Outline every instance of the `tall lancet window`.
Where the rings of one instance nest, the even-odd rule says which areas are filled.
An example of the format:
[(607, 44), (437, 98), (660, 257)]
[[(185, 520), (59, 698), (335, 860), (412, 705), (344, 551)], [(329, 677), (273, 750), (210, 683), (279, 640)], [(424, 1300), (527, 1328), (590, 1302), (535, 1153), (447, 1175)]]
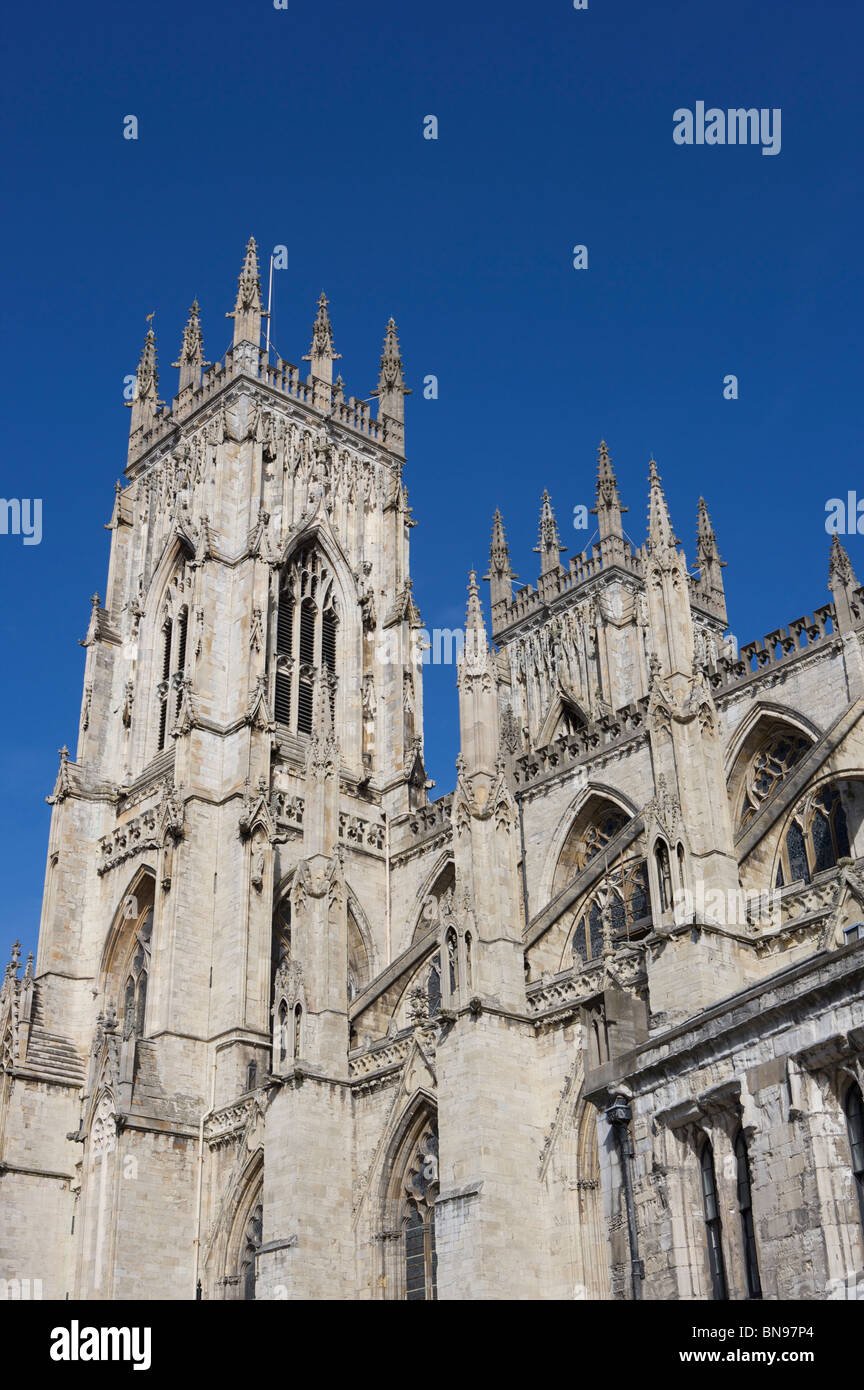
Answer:
[(156, 750), (160, 753), (167, 745), (173, 724), (180, 714), (183, 700), (183, 683), (186, 673), (188, 650), (188, 625), (189, 621), (188, 588), (182, 564), (172, 578), (165, 599), (161, 632), (157, 633), (156, 660), (157, 695)]
[(147, 990), (150, 965), (153, 918), (153, 909), (149, 908), (135, 933), (135, 946), (127, 968), (124, 995), (123, 1033), (125, 1038), (144, 1036)]
[(435, 1217), (434, 1206), (439, 1187), (438, 1172), (438, 1143), (437, 1126), (434, 1121), (425, 1127), (413, 1151), (404, 1182), (404, 1200), (402, 1226), (404, 1269), (404, 1296), (407, 1301), (433, 1301), (437, 1299), (437, 1257), (435, 1241)]
[(318, 551), (311, 547), (297, 553), (289, 562), (282, 576), (279, 593), (274, 652), (275, 669), (274, 712), (278, 723), (299, 734), (312, 734), (315, 686), (319, 679), (324, 681), (330, 702), (331, 714), (335, 717), (339, 615), (332, 572)]

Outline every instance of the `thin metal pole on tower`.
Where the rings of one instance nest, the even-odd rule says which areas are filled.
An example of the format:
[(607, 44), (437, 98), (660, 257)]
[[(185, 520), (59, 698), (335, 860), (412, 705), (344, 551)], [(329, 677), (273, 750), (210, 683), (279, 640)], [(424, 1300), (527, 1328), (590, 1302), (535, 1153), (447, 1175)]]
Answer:
[(271, 252), (270, 260), (268, 298), (267, 325), (265, 356), (266, 361), (269, 366), (270, 334), (272, 299), (273, 277), (273, 264), (274, 258)]

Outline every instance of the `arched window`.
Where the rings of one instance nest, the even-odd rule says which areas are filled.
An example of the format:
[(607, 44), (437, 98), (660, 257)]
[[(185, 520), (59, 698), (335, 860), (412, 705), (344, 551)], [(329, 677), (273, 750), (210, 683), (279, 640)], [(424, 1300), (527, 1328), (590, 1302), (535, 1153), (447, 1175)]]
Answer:
[(330, 701), (331, 717), (335, 717), (335, 708), (339, 620), (332, 573), (320, 554), (313, 546), (294, 555), (282, 576), (278, 604), (274, 653), (275, 673), (274, 708), (276, 721), (296, 733), (311, 734), (313, 725), (315, 686), (319, 680), (323, 681)]
[(182, 702), (183, 682), (186, 672), (189, 609), (187, 600), (188, 588), (184, 565), (182, 561), (172, 576), (165, 599), (162, 632), (161, 661), (158, 671), (158, 683), (156, 689), (158, 704), (157, 737), (157, 751), (163, 751), (170, 731), (170, 721), (179, 715)]
[(246, 1090), (250, 1091), (255, 1089), (257, 1085), (257, 1062), (250, 1062), (247, 1067), (246, 1082)]
[(814, 875), (833, 867), (841, 857), (850, 857), (850, 844), (846, 815), (839, 786), (828, 786), (808, 794), (797, 806), (787, 832), (778, 864), (775, 886), (779, 887), (800, 880), (810, 883)]
[[(632, 860), (609, 873), (606, 882), (611, 890), (607, 909), (612, 946), (616, 947), (645, 934), (651, 925), (648, 874), (645, 860)], [(595, 894), (580, 912), (571, 941), (571, 951), (576, 964), (598, 959), (602, 956), (604, 944), (603, 927), (603, 912), (600, 905), (600, 894)]]
[(751, 757), (744, 774), (743, 801), (740, 817), (740, 827), (746, 826), (762, 805), (788, 776), (791, 771), (812, 746), (808, 739), (789, 728), (784, 728), (779, 732), (775, 732)]
[(280, 1063), (284, 1063), (287, 1059), (288, 1055), (288, 1012), (287, 1005), (283, 999), (279, 1007), (278, 1019), (279, 1019), (278, 1035), (279, 1043), (279, 1059)]
[(437, 1124), (433, 1122), (424, 1128), (420, 1141), (415, 1147), (404, 1181), (402, 1230), (404, 1265), (405, 1297), (407, 1301), (437, 1301), (437, 1257), (435, 1243), (435, 1218), (434, 1205), (438, 1190), (438, 1145)]
[(298, 1003), (294, 1006), (293, 1058), (298, 1059), (301, 1055), (302, 1005)]
[(726, 1300), (728, 1296), (722, 1242), (722, 1225), (718, 1200), (712, 1145), (706, 1140), (701, 1152), (700, 1159), (701, 1181), (707, 1237), (709, 1263), (712, 1285), (712, 1295), (715, 1300)]
[(123, 1033), (126, 1038), (144, 1036), (147, 990), (153, 921), (153, 911), (150, 907), (143, 917), (135, 935), (135, 948), (127, 970), (124, 994), (124, 1010)]
[(861, 1088), (853, 1082), (847, 1093), (845, 1107), (851, 1155), (851, 1162), (858, 1202), (859, 1216), (864, 1230), (864, 1105)]
[(735, 1150), (738, 1206), (740, 1216), (748, 1294), (748, 1299), (762, 1299), (762, 1292), (758, 1264), (758, 1258), (752, 1209), (752, 1199), (748, 1148), (743, 1131), (739, 1131), (735, 1144)]

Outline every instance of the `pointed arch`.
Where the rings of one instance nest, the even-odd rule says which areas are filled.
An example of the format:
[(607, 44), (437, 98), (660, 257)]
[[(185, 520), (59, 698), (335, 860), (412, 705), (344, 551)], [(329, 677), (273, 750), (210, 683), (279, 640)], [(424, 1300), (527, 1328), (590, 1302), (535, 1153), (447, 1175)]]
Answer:
[(761, 702), (742, 723), (726, 756), (728, 798), (735, 829), (739, 833), (822, 736), (809, 721), (778, 705)]
[(142, 866), (131, 879), (126, 893), (122, 899), (106, 936), (101, 959), (98, 980), (105, 1004), (116, 1008), (124, 1038), (145, 1036), (147, 998), (149, 985), (156, 899), (155, 892), (155, 874)]
[(796, 710), (776, 702), (762, 699), (753, 705), (738, 725), (727, 746), (724, 759), (728, 782), (743, 745), (760, 723), (766, 720), (775, 720), (796, 729), (806, 736), (815, 744), (824, 736), (825, 730), (821, 728), (808, 717)]
[(864, 769), (835, 769), (813, 780), (779, 820), (779, 828), (771, 865), (771, 883), (777, 889), (801, 879), (807, 884), (814, 875), (836, 866), (839, 860), (860, 855), (864, 831)]
[(536, 741), (537, 747), (543, 747), (552, 742), (556, 735), (563, 719), (574, 727), (564, 730), (569, 734), (575, 732), (577, 728), (586, 727), (590, 722), (588, 714), (579, 701), (559, 690), (553, 697), (549, 708), (539, 730)]
[(578, 1249), (583, 1297), (587, 1299), (607, 1299), (611, 1296), (606, 1223), (604, 1217), (596, 1107), (585, 1099), (584, 1088), (577, 1102), (574, 1124), (576, 1143), (577, 1202), (578, 1212)]
[(383, 1276), (388, 1298), (409, 1301), (435, 1301), (437, 1297), (437, 1255), (435, 1241), (435, 1201), (439, 1188), (437, 1108), (433, 1096), (423, 1088), (417, 1088), (393, 1125), (384, 1153), (379, 1186), (379, 1207), (382, 1231), (388, 1238), (381, 1242), (384, 1265)]
[(445, 850), (437, 858), (434, 865), (425, 878), (415, 898), (412, 914), (414, 925), (410, 938), (410, 945), (435, 928), (438, 918), (438, 911), (441, 900), (447, 891), (455, 889), (455, 861), (451, 850)]
[[(552, 898), (565, 884), (565, 870), (571, 879), (578, 851), (577, 840), (589, 825), (603, 815), (612, 815), (619, 821), (618, 830), (637, 813), (632, 802), (618, 790), (604, 784), (591, 782), (578, 793), (561, 819), (546, 858), (541, 878), (538, 901), (545, 902)], [(570, 867), (567, 862), (568, 845), (574, 862)]]
[(99, 964), (99, 973), (102, 980), (109, 971), (120, 939), (129, 929), (128, 924), (132, 915), (137, 916), (136, 903), (144, 900), (151, 901), (155, 900), (156, 869), (154, 865), (145, 863), (138, 867), (129, 879), (119, 901), (104, 941)]
[[(224, 1199), (222, 1211), (228, 1215), (223, 1249), (220, 1253), (221, 1270), (219, 1277), (224, 1297), (231, 1300), (254, 1299), (256, 1253), (263, 1240), (263, 1204), (264, 1148), (258, 1148), (250, 1157)], [(260, 1210), (260, 1230), (254, 1230)]]
[(292, 736), (311, 736), (317, 688), (322, 687), (329, 699), (331, 716), (340, 732), (357, 730), (353, 744), (343, 750), (347, 761), (356, 765), (361, 760), (359, 710), (363, 665), (362, 638), (357, 583), (340, 546), (328, 525), (317, 515), (287, 542), (271, 592), (272, 609), (269, 644), (270, 696), (277, 723)]
[(577, 818), (593, 796), (605, 798), (616, 806), (630, 818), (636, 814), (636, 807), (621, 791), (606, 784), (591, 781), (575, 795), (564, 813), (553, 836), (541, 871), (536, 898), (538, 902), (546, 902), (553, 896), (552, 889), (555, 873), (563, 848)]
[(138, 651), (144, 654), (135, 665), (135, 698), (132, 708), (132, 723), (135, 764), (140, 767), (170, 747), (170, 732), (179, 714), (183, 679), (189, 663), (189, 628), (192, 605), (193, 580), (186, 566), (195, 557), (189, 540), (175, 529), (166, 539), (161, 555), (150, 577), (139, 628)]

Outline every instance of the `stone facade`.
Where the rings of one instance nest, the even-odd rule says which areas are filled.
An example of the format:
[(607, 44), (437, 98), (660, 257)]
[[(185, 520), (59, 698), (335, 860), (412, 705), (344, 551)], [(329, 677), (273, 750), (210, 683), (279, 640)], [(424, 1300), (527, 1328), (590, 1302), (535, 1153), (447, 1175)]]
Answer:
[(233, 347), (222, 364), (206, 365), (197, 303), (183, 336), (179, 392), (169, 410), (159, 401), (155, 338), (149, 331), (137, 375), (126, 476), (115, 492), (106, 598), (92, 598), (77, 756), (60, 752), (37, 959), (22, 966), (16, 948), (0, 992), (0, 1279), (41, 1281), (45, 1296), (108, 1299), (848, 1298), (864, 1292), (864, 594), (836, 537), (830, 557), (830, 602), (740, 649), (728, 632), (721, 561), (705, 503), (699, 502), (694, 573), (674, 535), (656, 463), (650, 463), (647, 542), (631, 544), (607, 446), (597, 457), (596, 543), (566, 564), (549, 496), (541, 502), (538, 582), (516, 590), (501, 516), (495, 515), (490, 558), (491, 641), (473, 573), (458, 672), (461, 741), (455, 792), (430, 803), (422, 747), (423, 631), (408, 569), (411, 514), (404, 482), (404, 380), (394, 322), (387, 324), (374, 412), (344, 391), (325, 297), (315, 315), (308, 376), (261, 351), (262, 306), (255, 243), (249, 242), (238, 286)]

